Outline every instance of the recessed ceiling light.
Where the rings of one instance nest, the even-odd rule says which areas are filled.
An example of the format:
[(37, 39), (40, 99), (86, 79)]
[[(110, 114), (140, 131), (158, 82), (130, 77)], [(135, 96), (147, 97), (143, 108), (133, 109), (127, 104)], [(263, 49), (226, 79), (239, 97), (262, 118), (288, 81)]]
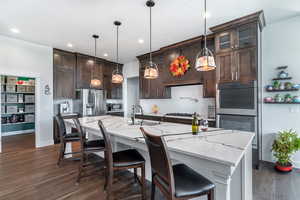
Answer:
[(211, 12), (210, 14), (207, 10), (207, 12), (203, 13), (203, 18), (210, 18), (211, 16)]
[(11, 30), (10, 28), (11, 32), (16, 33), (20, 33), (19, 29), (15, 28), (11, 28)]
[(142, 39), (138, 39), (138, 43), (143, 44), (144, 42), (144, 40)]
[(73, 45), (72, 43), (68, 43), (67, 45), (70, 49), (71, 47), (72, 49)]
[(106, 53), (102, 54), (105, 56), (103, 57), (108, 57), (108, 54)]

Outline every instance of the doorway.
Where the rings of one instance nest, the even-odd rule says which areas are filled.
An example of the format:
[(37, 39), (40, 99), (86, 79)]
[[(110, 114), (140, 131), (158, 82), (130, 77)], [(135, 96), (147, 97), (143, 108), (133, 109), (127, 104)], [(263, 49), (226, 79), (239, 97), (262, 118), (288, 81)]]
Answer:
[(132, 78), (128, 78), (127, 81), (127, 108), (128, 117), (131, 113), (132, 111), (132, 106), (135, 105), (139, 104), (139, 77), (134, 77)]
[(1, 83), (1, 134), (2, 152), (19, 151), (35, 148), (35, 110), (36, 96), (35, 94), (36, 82), (35, 78), (14, 76), (4, 75), (0, 75)]

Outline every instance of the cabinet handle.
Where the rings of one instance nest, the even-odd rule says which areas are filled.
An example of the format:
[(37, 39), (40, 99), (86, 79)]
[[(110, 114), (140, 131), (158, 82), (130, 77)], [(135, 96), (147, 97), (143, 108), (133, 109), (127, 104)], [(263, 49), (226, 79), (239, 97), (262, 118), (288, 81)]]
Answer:
[(232, 74), (231, 80), (234, 80), (234, 73), (232, 71), (231, 76)]
[(156, 90), (156, 95), (158, 98), (158, 87)]
[(236, 72), (235, 75), (236, 80), (238, 80), (238, 72)]

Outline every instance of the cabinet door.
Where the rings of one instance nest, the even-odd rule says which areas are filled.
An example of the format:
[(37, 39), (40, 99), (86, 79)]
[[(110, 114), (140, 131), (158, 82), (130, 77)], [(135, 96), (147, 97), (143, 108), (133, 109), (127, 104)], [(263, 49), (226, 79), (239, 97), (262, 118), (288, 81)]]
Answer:
[(77, 55), (77, 68), (76, 73), (77, 81), (76, 79), (77, 87), (77, 88), (82, 89), (88, 89), (90, 88), (91, 72), (91, 71), (93, 67), (93, 60), (89, 57), (81, 55)]
[(240, 26), (237, 28), (236, 33), (237, 36), (235, 48), (240, 48), (238, 49), (252, 47), (257, 45), (257, 28), (256, 23), (250, 23), (252, 24), (248, 24)]
[(234, 47), (235, 42), (235, 38), (234, 35), (235, 35), (233, 30), (229, 31), (228, 31), (217, 34), (215, 38), (215, 48), (217, 53), (231, 51)]
[(214, 98), (216, 95), (216, 70), (212, 70), (214, 71), (203, 72), (204, 79), (203, 84), (203, 97), (206, 98)]
[(240, 81), (245, 81), (256, 80), (257, 78), (256, 79), (257, 71), (256, 73), (257, 59), (257, 55), (256, 57), (257, 51), (255, 47), (253, 48), (251, 48), (243, 49), (235, 51), (235, 56), (237, 64), (237, 75), (236, 75)]
[(75, 75), (76, 59), (75, 54), (66, 52), (54, 51), (53, 66), (54, 66), (54, 99), (59, 99), (66, 98), (71, 99), (75, 98)]
[(217, 74), (217, 80), (220, 82), (230, 82), (234, 80), (235, 67), (234, 64), (235, 64), (233, 58), (233, 52), (229, 51), (229, 52), (218, 54), (216, 56)]

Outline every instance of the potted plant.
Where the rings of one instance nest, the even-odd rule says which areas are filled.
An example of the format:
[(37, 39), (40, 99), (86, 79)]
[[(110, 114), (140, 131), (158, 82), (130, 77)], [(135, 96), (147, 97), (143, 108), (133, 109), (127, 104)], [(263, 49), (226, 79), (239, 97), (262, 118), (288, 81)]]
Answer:
[(293, 167), (292, 163), (291, 162), (291, 156), (300, 149), (300, 139), (295, 131), (291, 130), (287, 131), (280, 131), (277, 137), (274, 141), (272, 147), (273, 154), (275, 158), (277, 158), (275, 169), (281, 172), (288, 172), (292, 171)]

